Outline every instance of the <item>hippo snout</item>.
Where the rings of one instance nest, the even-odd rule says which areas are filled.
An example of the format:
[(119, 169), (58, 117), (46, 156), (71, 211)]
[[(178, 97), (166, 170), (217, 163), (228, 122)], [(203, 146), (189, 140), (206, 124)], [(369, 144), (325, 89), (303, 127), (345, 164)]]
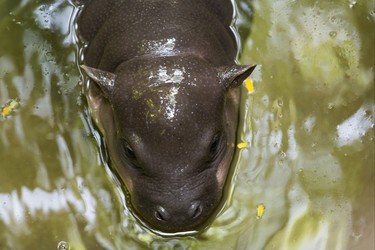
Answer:
[[(162, 223), (176, 223), (176, 222), (172, 220), (176, 220), (177, 218), (176, 216), (172, 216), (177, 213), (171, 209), (167, 210), (162, 206), (158, 205), (156, 207), (154, 215), (155, 215), (156, 219)], [(190, 206), (186, 207), (185, 216), (186, 220), (197, 219), (202, 213), (203, 209), (203, 205), (199, 201), (195, 201), (190, 204)]]
[(139, 215), (143, 216), (143, 220), (152, 226), (152, 228), (156, 228), (159, 230), (170, 233), (177, 232), (184, 232), (188, 231), (197, 230), (197, 228), (202, 228), (206, 225), (204, 223), (209, 219), (212, 209), (206, 207), (199, 201), (194, 201), (189, 204), (179, 205), (177, 200), (176, 205), (172, 207), (173, 206), (165, 206), (157, 205), (148, 211), (139, 211)]
[(198, 201), (194, 201), (189, 205), (185, 207), (179, 208), (166, 208), (160, 205), (156, 206), (155, 210), (154, 215), (156, 219), (160, 223), (172, 224), (176, 225), (179, 224), (185, 224), (187, 225), (193, 222), (192, 221), (200, 218), (198, 217), (202, 214), (203, 210), (203, 205)]
[(220, 200), (220, 193), (211, 191), (210, 195), (206, 194), (197, 196), (197, 194), (193, 192), (191, 194), (179, 195), (173, 195), (171, 194), (162, 196), (150, 203), (151, 198), (144, 195), (140, 196), (133, 194), (132, 204), (140, 219), (153, 228), (167, 233), (184, 232), (195, 231), (203, 229), (207, 226), (209, 220), (217, 207)]

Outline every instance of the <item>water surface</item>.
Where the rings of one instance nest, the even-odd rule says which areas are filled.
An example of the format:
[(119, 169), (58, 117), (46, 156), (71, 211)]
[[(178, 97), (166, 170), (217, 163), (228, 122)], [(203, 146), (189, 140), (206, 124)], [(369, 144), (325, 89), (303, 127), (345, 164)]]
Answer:
[[(255, 89), (252, 94), (243, 86), (239, 139), (242, 149), (238, 150), (232, 191), (226, 208), (207, 231), (196, 237), (164, 238), (153, 234), (138, 224), (124, 205), (124, 193), (102, 162), (87, 114), (84, 98), (81, 94), (81, 79), (77, 63), (77, 42), (71, 23), (78, 11), (67, 1), (2, 0), (0, 6), (0, 107), (13, 98), (20, 103), (9, 116), (0, 118), (0, 249), (93, 249), (329, 249), (374, 249), (375, 170), (374, 163), (374, 83), (375, 5), (369, 1), (274, 1), (270, 0), (238, 1), (240, 15), (238, 20), (243, 46), (240, 61), (248, 64), (256, 62), (259, 66), (252, 77)], [(257, 207), (260, 203), (265, 206), (265, 213), (257, 218)]]

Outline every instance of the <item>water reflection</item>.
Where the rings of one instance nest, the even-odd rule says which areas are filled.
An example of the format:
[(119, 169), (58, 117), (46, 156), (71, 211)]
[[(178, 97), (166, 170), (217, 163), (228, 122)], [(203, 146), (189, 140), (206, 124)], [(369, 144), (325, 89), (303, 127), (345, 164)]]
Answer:
[[(24, 216), (34, 217), (41, 212), (44, 216), (48, 217), (50, 213), (74, 210), (82, 214), (88, 223), (87, 228), (92, 228), (96, 218), (95, 210), (96, 204), (95, 199), (87, 188), (80, 189), (81, 197), (79, 197), (71, 190), (52, 190), (51, 193), (40, 188), (36, 188), (32, 191), (26, 187), (22, 187), (19, 193), (15, 191), (8, 193), (0, 193), (0, 201), (2, 205), (0, 209), (0, 216), (3, 222), (8, 226), (13, 226), (16, 224), (23, 225), (27, 224), (26, 217)], [(83, 181), (78, 179), (81, 183)]]
[(342, 147), (347, 145), (351, 145), (355, 142), (360, 140), (363, 137), (369, 134), (369, 130), (374, 128), (374, 119), (373, 115), (375, 111), (375, 105), (367, 102), (360, 107), (357, 112), (337, 126), (337, 136), (338, 134), (337, 145), (338, 147)]
[[(352, 8), (331, 2), (309, 2), (301, 3), (293, 1), (276, 2), (266, 1), (255, 1), (254, 22), (252, 28), (252, 37), (248, 40), (243, 60), (255, 60), (263, 64), (261, 77), (254, 80), (257, 91), (255, 96), (248, 96), (248, 100), (252, 103), (248, 114), (251, 130), (244, 129), (244, 135), (254, 134), (248, 138), (254, 142), (249, 157), (241, 167), (245, 171), (240, 171), (239, 175), (262, 166), (262, 171), (255, 172), (256, 178), (244, 176), (243, 181), (237, 182), (237, 189), (247, 180), (255, 186), (261, 185), (260, 190), (255, 192), (256, 199), (264, 203), (267, 209), (262, 225), (268, 216), (277, 215), (272, 219), (277, 231), (255, 229), (255, 231), (266, 233), (267, 242), (262, 245), (246, 242), (248, 249), (366, 249), (372, 245), (374, 213), (365, 212), (374, 205), (374, 164), (373, 143), (374, 123), (373, 115), (374, 109), (373, 90), (374, 74), (374, 60), (363, 54), (363, 46), (374, 40), (374, 31), (370, 36), (362, 35), (368, 32), (369, 19), (359, 17), (359, 13), (366, 13), (369, 2), (364, 2)], [(359, 242), (353, 235), (357, 228), (352, 226), (364, 216), (368, 218), (368, 224), (361, 224), (362, 229), (368, 230)], [(358, 190), (361, 185), (371, 186), (363, 197)], [(255, 242), (265, 235), (258, 235), (249, 241)], [(255, 156), (257, 167), (245, 163), (253, 161)], [(362, 175), (368, 175), (364, 185)], [(361, 211), (367, 215), (359, 215), (357, 211)], [(365, 204), (370, 207), (360, 209)], [(275, 186), (281, 190), (272, 190)], [(278, 177), (272, 179), (273, 173)], [(260, 39), (263, 43), (257, 43)], [(267, 196), (273, 197), (267, 200)]]
[[(55, 249), (60, 242), (67, 242), (72, 249), (190, 249), (372, 249), (374, 236), (374, 93), (374, 12), (370, 1), (355, 2), (289, 1), (253, 1), (254, 13), (250, 11), (251, 4), (247, 1), (239, 1), (240, 22), (244, 51), (241, 58), (243, 63), (258, 63), (257, 71), (253, 74), (255, 93), (243, 92), (242, 117), (239, 140), (247, 145), (239, 151), (233, 189), (226, 207), (209, 230), (196, 237), (178, 238), (164, 238), (155, 235), (138, 223), (125, 206), (126, 195), (108, 166), (103, 167), (94, 138), (98, 136), (91, 126), (80, 93), (80, 78), (76, 61), (76, 38), (68, 21), (78, 13), (68, 1), (0, 1), (0, 31), (3, 37), (0, 41), (0, 107), (11, 99), (19, 98), (20, 106), (6, 119), (0, 119), (0, 249)], [(261, 218), (257, 218), (258, 204), (264, 204), (266, 209)], [(247, 36), (252, 19), (251, 36)]]

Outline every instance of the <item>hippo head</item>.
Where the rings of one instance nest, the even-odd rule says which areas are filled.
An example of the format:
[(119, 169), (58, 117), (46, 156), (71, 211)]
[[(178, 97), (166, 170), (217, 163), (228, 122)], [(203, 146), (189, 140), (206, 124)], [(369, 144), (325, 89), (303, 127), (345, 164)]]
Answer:
[(88, 99), (94, 121), (103, 135), (109, 154), (113, 168), (124, 183), (130, 195), (130, 203), (136, 215), (153, 229), (168, 233), (195, 231), (207, 226), (208, 219), (218, 211), (223, 194), (223, 189), (233, 157), (238, 117), (239, 86), (251, 73), (255, 66), (241, 66), (237, 65), (215, 68), (202, 59), (192, 56), (171, 56), (159, 58), (137, 58), (123, 63), (112, 73), (84, 66), (85, 71), (95, 82), (90, 83)]

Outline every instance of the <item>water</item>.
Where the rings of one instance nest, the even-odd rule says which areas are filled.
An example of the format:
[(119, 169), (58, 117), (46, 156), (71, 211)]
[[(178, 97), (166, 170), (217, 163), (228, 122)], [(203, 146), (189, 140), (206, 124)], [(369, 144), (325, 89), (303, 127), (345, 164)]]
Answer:
[[(77, 50), (70, 20), (77, 12), (68, 1), (2, 0), (0, 6), (0, 107), (14, 98), (18, 103), (7, 118), (0, 118), (0, 249), (252, 249), (374, 249), (374, 211), (375, 207), (374, 152), (374, 81), (375, 5), (369, 1), (253, 1), (253, 13), (248, 2), (239, 0), (241, 17), (238, 21), (243, 45), (240, 62), (259, 64), (253, 76), (255, 91), (249, 94), (243, 87), (242, 118), (239, 136), (242, 149), (238, 151), (234, 186), (226, 209), (208, 231), (196, 237), (164, 238), (154, 235), (139, 225), (124, 206), (124, 194), (101, 162), (96, 142), (88, 124), (84, 99), (81, 95), (81, 80), (76, 61)], [(265, 208), (261, 215), (259, 210), (263, 204)]]

